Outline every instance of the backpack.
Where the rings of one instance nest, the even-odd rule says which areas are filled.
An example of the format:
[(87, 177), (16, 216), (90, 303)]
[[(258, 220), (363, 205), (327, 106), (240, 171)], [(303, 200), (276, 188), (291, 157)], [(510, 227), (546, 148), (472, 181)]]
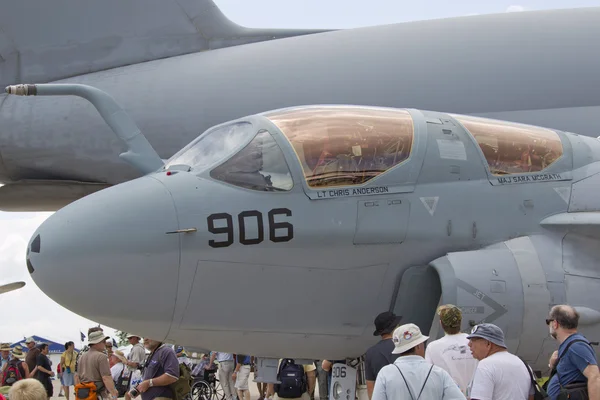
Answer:
[[(563, 386), (560, 380), (560, 375), (558, 375), (557, 367), (560, 361), (560, 355), (552, 369), (549, 379), (544, 385), (546, 391), (550, 381), (555, 374), (557, 378), (560, 389), (559, 393), (556, 399), (561, 400), (571, 399), (576, 400), (589, 400), (589, 395), (587, 386), (587, 382), (573, 382)], [(580, 339), (575, 339), (568, 344), (563, 352), (563, 356), (567, 353), (570, 347), (573, 343), (580, 342), (586, 343), (589, 347), (592, 344), (586, 340)]]
[(530, 377), (531, 383), (534, 389), (534, 395), (533, 399), (536, 400), (550, 400), (550, 398), (547, 393), (545, 389), (546, 388), (541, 387), (535, 379), (531, 369), (527, 363), (521, 358), (519, 357), (521, 360), (525, 365)]
[(2, 386), (11, 386), (15, 383), (23, 378), (20, 371), (18, 367), (22, 361), (15, 362), (10, 360), (6, 368), (3, 373), (2, 378)]
[(184, 363), (179, 363), (179, 377), (177, 381), (170, 385), (171, 390), (173, 391), (174, 399), (177, 400), (182, 400), (188, 396), (191, 391), (193, 380), (190, 368)]
[(116, 382), (115, 383), (115, 387), (118, 393), (119, 397), (124, 397), (129, 388), (129, 386), (131, 375), (127, 369), (127, 366), (124, 365), (124, 367)]
[(293, 359), (283, 359), (278, 371), (277, 378), (281, 383), (275, 385), (275, 391), (280, 398), (297, 398), (302, 397), (303, 393), (307, 392), (308, 385), (303, 365), (297, 365)]
[(99, 400), (98, 393), (99, 389), (95, 382), (88, 382), (86, 383), (80, 383), (74, 386), (76, 400)]

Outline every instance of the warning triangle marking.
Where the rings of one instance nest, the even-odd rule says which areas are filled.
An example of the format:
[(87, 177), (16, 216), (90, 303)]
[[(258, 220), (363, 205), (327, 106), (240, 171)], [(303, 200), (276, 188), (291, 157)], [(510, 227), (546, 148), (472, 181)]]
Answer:
[(420, 199), (425, 207), (427, 209), (431, 216), (433, 216), (437, 207), (439, 197), (421, 197)]
[(565, 202), (567, 204), (569, 204), (570, 196), (571, 192), (571, 188), (569, 187), (555, 187), (554, 189), (560, 196)]

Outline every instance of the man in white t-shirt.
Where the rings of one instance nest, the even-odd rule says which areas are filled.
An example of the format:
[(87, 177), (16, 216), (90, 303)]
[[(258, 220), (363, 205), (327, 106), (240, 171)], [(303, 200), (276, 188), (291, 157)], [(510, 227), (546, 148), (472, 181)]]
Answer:
[(469, 346), (473, 355), (479, 362), (470, 386), (467, 391), (467, 398), (474, 400), (533, 400), (534, 391), (529, 373), (523, 361), (516, 356), (508, 352), (505, 344), (503, 331), (494, 324), (485, 323), (475, 326), (469, 336)]
[(478, 361), (472, 355), (468, 347), (469, 341), (466, 334), (460, 332), (462, 318), (462, 314), (460, 309), (454, 305), (448, 304), (439, 307), (437, 312), (440, 318), (440, 323), (445, 333), (444, 337), (432, 342), (427, 345), (425, 356), (426, 361), (447, 371), (457, 384), (463, 394), (466, 394), (467, 387), (473, 377)]

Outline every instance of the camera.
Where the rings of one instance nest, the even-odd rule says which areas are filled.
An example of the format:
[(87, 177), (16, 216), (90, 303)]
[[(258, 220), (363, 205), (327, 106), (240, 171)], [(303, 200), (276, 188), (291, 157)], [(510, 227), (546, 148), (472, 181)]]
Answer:
[(129, 392), (132, 397), (134, 398), (138, 396), (139, 396), (140, 393), (137, 388), (134, 388)]

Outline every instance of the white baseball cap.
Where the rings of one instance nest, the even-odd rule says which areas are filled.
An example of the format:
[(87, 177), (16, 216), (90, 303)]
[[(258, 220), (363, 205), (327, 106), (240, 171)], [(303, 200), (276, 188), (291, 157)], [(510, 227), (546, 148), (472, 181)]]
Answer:
[(392, 339), (395, 345), (395, 348), (392, 352), (392, 354), (398, 354), (403, 353), (424, 342), (428, 340), (430, 337), (422, 335), (422, 334), (418, 326), (414, 324), (410, 323), (408, 324), (402, 325), (394, 330)]

